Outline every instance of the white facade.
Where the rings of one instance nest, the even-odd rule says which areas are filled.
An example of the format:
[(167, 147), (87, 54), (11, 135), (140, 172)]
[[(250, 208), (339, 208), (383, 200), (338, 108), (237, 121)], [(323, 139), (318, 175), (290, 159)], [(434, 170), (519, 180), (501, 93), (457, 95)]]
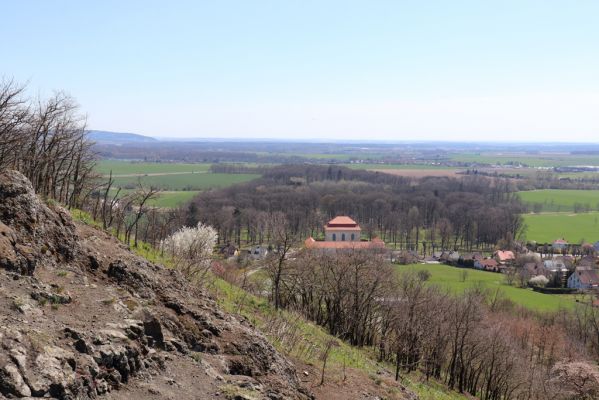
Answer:
[(337, 228), (333, 230), (328, 230), (330, 229), (325, 228), (325, 241), (360, 241), (360, 230), (341, 230)]

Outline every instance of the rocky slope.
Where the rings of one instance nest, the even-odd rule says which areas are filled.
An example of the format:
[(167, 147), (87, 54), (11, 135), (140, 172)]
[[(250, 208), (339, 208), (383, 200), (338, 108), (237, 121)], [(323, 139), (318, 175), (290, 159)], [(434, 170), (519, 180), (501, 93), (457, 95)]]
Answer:
[(263, 336), (242, 319), (223, 313), (205, 293), (188, 285), (180, 274), (137, 257), (107, 233), (73, 221), (68, 212), (57, 206), (48, 206), (35, 195), (29, 182), (17, 171), (0, 172), (0, 398), (47, 397), (62, 399), (112, 398), (117, 399), (227, 399), (309, 399), (313, 396), (302, 387), (292, 364), (275, 350)]

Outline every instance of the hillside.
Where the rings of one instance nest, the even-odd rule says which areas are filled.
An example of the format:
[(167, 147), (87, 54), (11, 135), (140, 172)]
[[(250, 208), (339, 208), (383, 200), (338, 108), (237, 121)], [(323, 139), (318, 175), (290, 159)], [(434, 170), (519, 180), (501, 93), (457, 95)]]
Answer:
[(132, 143), (155, 142), (157, 141), (157, 139), (150, 137), (138, 134), (106, 131), (95, 130), (87, 131), (88, 137), (91, 141), (102, 144), (115, 144)]
[(59, 206), (45, 204), (35, 195), (29, 182), (19, 172), (0, 173), (0, 393), (7, 397), (52, 397), (62, 399), (85, 399), (104, 394), (116, 399), (193, 399), (228, 398), (309, 399), (312, 395), (301, 384), (292, 364), (275, 350), (267, 340), (246, 321), (223, 312), (205, 293), (188, 285), (179, 273), (151, 263), (135, 255), (107, 233), (73, 221), (68, 213)]

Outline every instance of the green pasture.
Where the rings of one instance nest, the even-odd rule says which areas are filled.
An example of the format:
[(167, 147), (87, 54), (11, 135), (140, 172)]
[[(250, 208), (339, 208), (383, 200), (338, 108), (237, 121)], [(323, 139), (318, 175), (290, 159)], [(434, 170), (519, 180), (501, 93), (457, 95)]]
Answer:
[(527, 240), (533, 240), (539, 243), (551, 243), (559, 238), (564, 238), (571, 243), (580, 243), (584, 241), (593, 243), (599, 240), (599, 212), (591, 212), (578, 214), (568, 213), (551, 213), (529, 214), (523, 215), (526, 226), (526, 236)]
[(112, 169), (113, 175), (140, 174), (167, 173), (180, 173), (203, 172), (207, 172), (209, 169), (211, 164), (205, 163), (162, 163), (140, 162), (113, 160), (101, 160), (95, 168), (97, 172), (103, 175), (108, 175)]
[(114, 185), (125, 188), (134, 188), (139, 182), (146, 187), (153, 187), (169, 191), (192, 190), (205, 190), (213, 188), (219, 188), (250, 181), (261, 176), (257, 174), (235, 174), (213, 173), (195, 173), (193, 174), (167, 175), (132, 177), (120, 177), (114, 178)]
[(535, 167), (549, 167), (579, 165), (599, 165), (599, 156), (560, 154), (526, 154), (516, 153), (512, 154), (506, 153), (501, 153), (497, 154), (491, 153), (484, 153), (476, 154), (466, 153), (464, 154), (455, 154), (450, 156), (450, 159), (454, 161), (478, 163), (499, 164), (520, 163)]
[[(489, 272), (472, 269), (464, 269), (441, 264), (412, 264), (414, 265), (396, 266), (398, 272), (405, 271), (416, 271), (427, 270), (432, 274), (427, 283), (444, 288), (455, 294), (461, 294), (467, 289), (476, 286), (481, 286), (488, 289), (494, 293), (498, 288), (506, 298), (521, 306), (538, 311), (556, 311), (562, 308), (568, 309), (573, 308), (575, 304), (575, 297), (563, 295), (561, 296), (545, 294), (535, 292), (530, 289), (525, 289), (507, 285), (504, 279), (504, 275), (500, 273)], [(466, 279), (462, 282), (461, 275), (465, 270), (467, 274)]]
[(188, 202), (194, 198), (199, 192), (197, 191), (166, 191), (160, 193), (157, 199), (155, 199), (149, 203), (153, 206), (164, 208), (176, 208)]
[(542, 204), (542, 211), (550, 211), (554, 212), (567, 211), (574, 211), (576, 204), (583, 205), (587, 205), (592, 210), (599, 210), (599, 190), (572, 190), (550, 189), (544, 190), (537, 190), (518, 192), (522, 201), (531, 205), (536, 204)]

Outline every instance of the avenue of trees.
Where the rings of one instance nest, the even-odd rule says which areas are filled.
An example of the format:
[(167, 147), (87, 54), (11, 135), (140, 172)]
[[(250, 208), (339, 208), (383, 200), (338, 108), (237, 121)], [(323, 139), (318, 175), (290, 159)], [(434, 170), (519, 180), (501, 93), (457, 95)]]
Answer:
[(508, 180), (471, 176), (459, 178), (426, 178), (418, 180), (381, 173), (357, 170), (334, 166), (286, 165), (268, 169), (261, 179), (245, 184), (201, 193), (187, 209), (186, 218), (193, 222), (201, 221), (217, 228), (221, 242), (262, 243), (270, 234), (267, 223), (270, 213), (281, 212), (285, 215), (292, 233), (300, 239), (310, 236), (317, 237), (322, 234), (323, 225), (335, 215), (349, 215), (361, 224), (364, 234), (370, 238), (377, 236), (400, 249), (432, 251), (443, 249), (489, 249), (505, 238), (517, 236), (523, 225), (521, 215), (523, 206), (513, 193), (514, 188)]

